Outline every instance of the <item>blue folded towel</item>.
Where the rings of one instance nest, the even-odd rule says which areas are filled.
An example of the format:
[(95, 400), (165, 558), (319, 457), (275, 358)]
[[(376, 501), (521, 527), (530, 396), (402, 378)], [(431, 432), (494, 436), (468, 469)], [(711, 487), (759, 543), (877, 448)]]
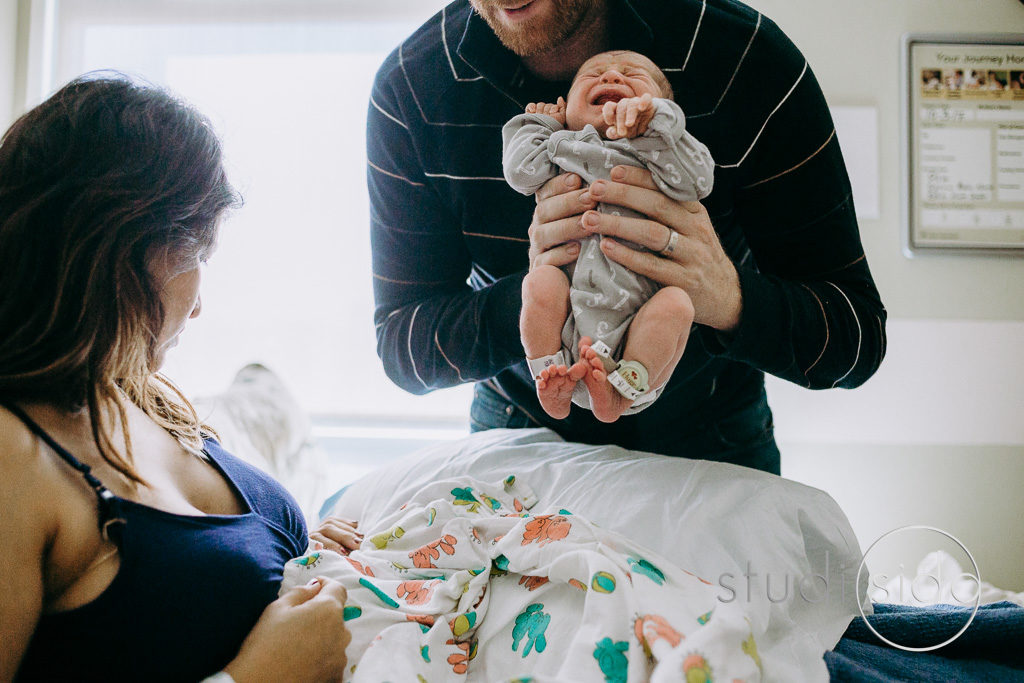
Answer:
[[(855, 618), (834, 650), (824, 654), (832, 681), (943, 681), (1024, 681), (1024, 608), (1009, 602), (1001, 602), (981, 606), (969, 628), (949, 645), (927, 652), (910, 652), (888, 646), (875, 636), (860, 617)], [(884, 604), (876, 604), (868, 620), (879, 633), (895, 643), (911, 647), (926, 647), (947, 640), (963, 627), (972, 611), (970, 607), (939, 605), (924, 607)]]

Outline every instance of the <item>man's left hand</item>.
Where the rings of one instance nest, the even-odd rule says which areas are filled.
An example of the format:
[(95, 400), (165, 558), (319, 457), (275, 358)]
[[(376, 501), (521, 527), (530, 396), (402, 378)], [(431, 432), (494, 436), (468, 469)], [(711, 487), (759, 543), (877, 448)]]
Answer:
[[(661, 284), (678, 286), (687, 292), (693, 302), (696, 322), (727, 333), (738, 327), (742, 310), (742, 300), (738, 274), (734, 265), (724, 251), (703, 205), (698, 202), (685, 202), (671, 199), (658, 190), (648, 170), (620, 165), (611, 170), (612, 181), (596, 180), (587, 191), (595, 201), (625, 207), (643, 214), (649, 218), (620, 217), (592, 210), (585, 213), (582, 222), (585, 231), (605, 235), (600, 248), (610, 259)], [(646, 247), (652, 252), (638, 251), (608, 237), (620, 238)], [(673, 241), (674, 249), (668, 254), (664, 250)], [(672, 232), (679, 233), (673, 240)]]

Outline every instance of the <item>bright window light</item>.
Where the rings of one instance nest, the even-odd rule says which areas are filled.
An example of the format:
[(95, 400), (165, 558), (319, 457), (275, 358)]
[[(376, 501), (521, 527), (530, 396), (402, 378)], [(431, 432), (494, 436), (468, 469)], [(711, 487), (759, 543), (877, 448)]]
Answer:
[[(386, 54), (441, 5), (426, 2), (404, 21), (337, 20), (319, 21), (304, 15), (302, 20), (189, 21), (188, 11), (204, 12), (217, 3), (179, 3), (179, 10), (156, 19), (120, 18), (107, 2), (94, 20), (78, 1), (75, 14), (61, 18), (55, 87), (82, 72), (110, 68), (140, 76), (180, 94), (209, 116), (223, 140), (232, 180), (243, 193), (247, 204), (223, 226), (218, 248), (204, 274), (202, 315), (190, 323), (179, 345), (170, 355), (165, 370), (190, 396), (220, 392), (244, 363), (259, 361), (280, 373), (307, 411), (324, 416), (466, 423), (472, 387), (464, 386), (420, 397), (407, 394), (387, 380), (375, 351), (368, 203), (365, 181), (365, 120), (372, 77)], [(276, 3), (261, 3), (260, 10), (265, 15)]]

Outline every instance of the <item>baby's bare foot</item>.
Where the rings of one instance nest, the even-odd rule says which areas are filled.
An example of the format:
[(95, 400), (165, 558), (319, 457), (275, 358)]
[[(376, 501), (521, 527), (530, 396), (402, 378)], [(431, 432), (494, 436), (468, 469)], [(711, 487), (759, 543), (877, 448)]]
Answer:
[(614, 422), (632, 405), (632, 401), (621, 395), (607, 380), (607, 374), (601, 357), (591, 346), (591, 341), (589, 337), (582, 337), (580, 341), (580, 352), (581, 362), (587, 362), (587, 373), (582, 377), (590, 395), (592, 411), (597, 419), (607, 423)]
[(579, 361), (570, 368), (564, 365), (552, 366), (541, 371), (541, 375), (537, 382), (537, 391), (540, 402), (545, 411), (552, 417), (556, 419), (563, 419), (568, 416), (570, 411), (572, 395), (576, 385), (586, 372), (587, 365)]

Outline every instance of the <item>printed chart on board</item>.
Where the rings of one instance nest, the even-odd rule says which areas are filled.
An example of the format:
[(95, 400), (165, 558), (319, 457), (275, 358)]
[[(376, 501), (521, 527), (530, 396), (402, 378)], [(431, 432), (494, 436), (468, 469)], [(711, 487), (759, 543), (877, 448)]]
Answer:
[(1024, 40), (1002, 38), (1005, 42), (972, 43), (968, 38), (949, 37), (949, 41), (907, 38), (908, 89), (909, 199), (907, 246), (912, 251), (929, 249), (999, 251), (1024, 254)]

